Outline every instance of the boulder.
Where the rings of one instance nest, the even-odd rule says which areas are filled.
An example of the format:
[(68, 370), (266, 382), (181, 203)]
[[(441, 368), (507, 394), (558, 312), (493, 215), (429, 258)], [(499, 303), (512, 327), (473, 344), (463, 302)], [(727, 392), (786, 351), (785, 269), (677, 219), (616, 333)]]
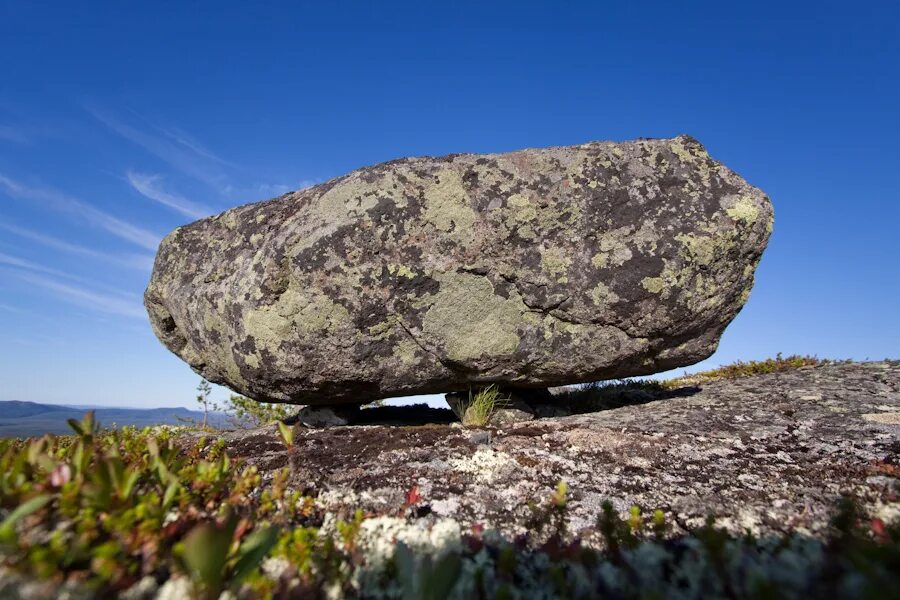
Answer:
[(708, 357), (750, 293), (755, 268), (772, 230), (773, 212), (767, 196), (711, 157), (695, 139), (683, 136), (672, 139), (605, 142), (495, 154), (405, 158), (361, 169), (308, 189), (233, 209), (175, 230), (162, 241), (144, 301), (154, 330), (162, 342), (205, 378), (261, 401), (310, 405), (359, 404), (386, 397), (465, 390), (492, 382), (519, 388), (552, 386), (646, 374), (688, 365)]
[(347, 425), (357, 420), (360, 411), (358, 406), (353, 405), (348, 406), (304, 406), (299, 412), (297, 416), (296, 421), (302, 425), (312, 428), (319, 428), (341, 426)]

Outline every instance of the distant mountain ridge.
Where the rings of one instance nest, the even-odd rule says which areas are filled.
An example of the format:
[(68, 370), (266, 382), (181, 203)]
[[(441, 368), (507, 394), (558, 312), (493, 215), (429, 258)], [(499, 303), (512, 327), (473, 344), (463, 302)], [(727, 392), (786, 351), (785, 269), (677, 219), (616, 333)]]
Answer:
[[(202, 422), (204, 416), (202, 412), (181, 407), (173, 407), (142, 409), (111, 407), (100, 407), (94, 408), (36, 403), (28, 401), (9, 400), (0, 402), (0, 437), (32, 437), (47, 434), (67, 434), (73, 432), (67, 423), (68, 418), (80, 420), (87, 411), (94, 410), (96, 420), (104, 427), (132, 425), (138, 427), (165, 424), (176, 425), (188, 422)], [(230, 415), (219, 413), (209, 413), (209, 425), (220, 426), (230, 424)]]
[(71, 410), (70, 407), (55, 405), (48, 405), (25, 401), (17, 401), (0, 401), (0, 419), (27, 417), (59, 411)]

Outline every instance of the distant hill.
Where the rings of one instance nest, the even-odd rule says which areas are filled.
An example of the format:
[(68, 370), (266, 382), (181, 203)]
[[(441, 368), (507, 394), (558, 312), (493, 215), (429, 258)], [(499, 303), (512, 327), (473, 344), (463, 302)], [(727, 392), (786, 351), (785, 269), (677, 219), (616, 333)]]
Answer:
[[(94, 410), (96, 418), (103, 427), (121, 426), (130, 425), (140, 427), (163, 424), (179, 425), (188, 422), (200, 422), (204, 419), (202, 412), (179, 407), (146, 409), (114, 408), (101, 407), (92, 408), (45, 404), (23, 401), (0, 401), (0, 437), (32, 437), (47, 434), (67, 434), (73, 432), (66, 422), (70, 417), (79, 421), (88, 410)], [(219, 413), (212, 413), (209, 417), (210, 425), (221, 426), (230, 424), (230, 416)]]

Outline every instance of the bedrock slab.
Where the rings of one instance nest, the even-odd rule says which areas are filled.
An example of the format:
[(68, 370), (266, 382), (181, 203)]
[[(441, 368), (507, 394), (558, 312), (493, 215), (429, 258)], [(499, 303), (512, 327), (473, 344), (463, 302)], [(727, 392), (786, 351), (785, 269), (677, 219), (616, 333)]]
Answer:
[(792, 531), (821, 535), (842, 495), (856, 498), (867, 515), (887, 522), (900, 518), (900, 361), (871, 363), (840, 363), (782, 373), (703, 383), (701, 389), (686, 389), (680, 396), (597, 413), (536, 420), (496, 429), (474, 431), (446, 425), (418, 426), (364, 426), (311, 430), (297, 426), (294, 450), (288, 454), (273, 427), (224, 433), (227, 453), (257, 466), (266, 478), (280, 468), (290, 467), (290, 486), (313, 496), (326, 509), (350, 519), (358, 506), (371, 514), (395, 514), (415, 485), (421, 498), (413, 518), (432, 521), (448, 518), (458, 521), (464, 530), (476, 524), (514, 536), (527, 533), (531, 516), (528, 501), (545, 502), (560, 480), (568, 483), (568, 530), (588, 544), (600, 540), (596, 525), (601, 503), (608, 499), (624, 515), (632, 505), (663, 510), (677, 529), (702, 525), (707, 515), (717, 515), (719, 524), (739, 533), (747, 528), (759, 535)]
[(765, 194), (710, 157), (697, 140), (683, 136), (672, 139), (602, 142), (499, 154), (406, 158), (364, 168), (314, 187), (234, 209), (175, 230), (162, 241), (144, 300), (155, 332), (162, 342), (205, 378), (260, 401), (305, 404), (359, 404), (383, 397), (462, 390), (493, 382), (522, 388), (543, 387), (653, 373), (697, 362), (713, 353), (723, 330), (745, 303), (773, 224), (772, 206)]

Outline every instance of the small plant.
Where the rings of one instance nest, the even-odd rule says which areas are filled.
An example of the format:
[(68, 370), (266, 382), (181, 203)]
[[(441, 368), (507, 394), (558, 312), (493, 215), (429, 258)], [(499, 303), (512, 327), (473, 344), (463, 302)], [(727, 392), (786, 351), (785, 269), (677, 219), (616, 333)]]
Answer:
[(226, 587), (233, 587), (237, 585), (254, 571), (262, 560), (277, 543), (278, 533), (274, 527), (259, 529), (248, 535), (237, 546), (236, 541), (240, 534), (238, 518), (233, 514), (229, 513), (222, 524), (205, 522), (195, 526), (187, 535), (179, 548), (186, 570), (194, 583), (195, 588), (202, 593), (204, 598), (218, 598)]
[(402, 600), (441, 600), (449, 597), (451, 592), (455, 586), (462, 570), (462, 561), (459, 555), (454, 553), (448, 553), (436, 558), (428, 554), (418, 555), (414, 552), (403, 542), (397, 542), (394, 559), (396, 567), (398, 582), (402, 590)]
[(805, 367), (820, 365), (829, 362), (812, 356), (793, 355), (784, 357), (779, 353), (776, 357), (760, 361), (737, 362), (714, 369), (667, 380), (641, 379), (632, 379), (604, 381), (568, 387), (556, 393), (555, 402), (566, 407), (571, 414), (601, 411), (640, 404), (671, 396), (674, 390), (721, 379), (731, 379), (749, 376), (788, 371)]
[(670, 389), (720, 379), (733, 379), (743, 377), (789, 371), (805, 367), (815, 366), (824, 364), (828, 361), (807, 355), (791, 355), (784, 357), (779, 352), (776, 357), (758, 361), (739, 361), (713, 369), (692, 374), (661, 382), (665, 388)]
[(356, 510), (340, 515), (327, 513), (313, 498), (291, 488), (291, 471), (286, 467), (264, 473), (229, 457), (223, 441), (204, 439), (186, 445), (171, 428), (101, 430), (91, 414), (71, 423), (75, 435), (0, 442), (0, 598), (17, 597), (16, 586), (44, 585), (33, 597), (55, 597), (63, 585), (74, 587), (73, 597), (134, 597), (148, 579), (157, 587), (175, 579), (188, 586), (191, 598), (292, 598), (339, 597), (442, 598), (455, 595), (490, 598), (532, 597), (703, 598), (900, 598), (900, 524), (871, 517), (849, 497), (842, 502), (824, 541), (797, 532), (764, 538), (731, 534), (710, 519), (703, 527), (691, 528), (676, 520), (670, 526), (664, 513), (633, 507), (621, 516), (610, 502), (604, 503), (589, 539), (569, 525), (568, 507), (584, 499), (562, 481), (531, 506), (532, 514), (521, 537), (511, 540), (476, 523), (467, 529), (445, 529), (436, 537), (414, 523), (426, 504), (417, 483), (407, 491), (402, 507), (386, 507), (387, 513)]
[(497, 385), (493, 384), (481, 389), (473, 396), (471, 388), (468, 394), (468, 401), (464, 402), (461, 408), (461, 419), (464, 426), (469, 427), (482, 427), (486, 426), (497, 409), (509, 404), (509, 397), (502, 397)]
[(294, 429), (283, 422), (278, 420), (277, 424), (280, 436), (286, 448), (290, 451), (293, 449), (294, 441)]
[(210, 383), (204, 379), (202, 379), (197, 388), (197, 393), (196, 400), (200, 406), (204, 414), (201, 426), (206, 429), (209, 425), (209, 413), (212, 409), (214, 411), (216, 407), (214, 403), (210, 400), (210, 396), (212, 389)]
[(275, 421), (282, 421), (296, 415), (297, 407), (293, 405), (260, 402), (240, 395), (231, 395), (222, 408), (227, 412), (233, 414), (236, 421), (243, 426), (260, 427)]

